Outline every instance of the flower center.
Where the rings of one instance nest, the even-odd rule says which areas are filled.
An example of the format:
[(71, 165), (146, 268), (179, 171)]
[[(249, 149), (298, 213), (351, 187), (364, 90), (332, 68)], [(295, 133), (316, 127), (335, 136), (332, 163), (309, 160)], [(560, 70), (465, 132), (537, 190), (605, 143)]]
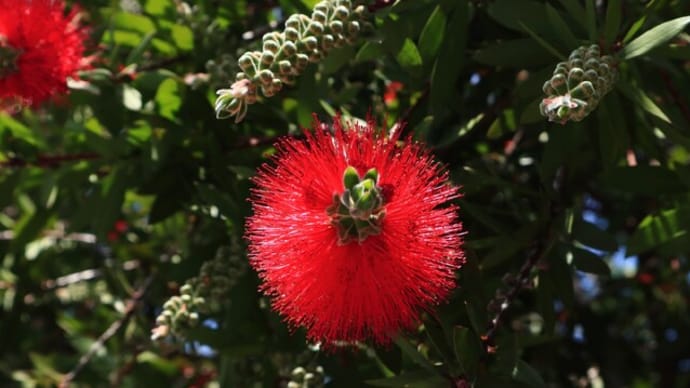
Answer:
[(0, 79), (18, 70), (16, 62), (21, 53), (21, 50), (16, 49), (8, 44), (5, 37), (0, 34)]
[(385, 215), (384, 200), (381, 187), (378, 186), (379, 176), (378, 171), (373, 168), (368, 170), (362, 178), (354, 167), (348, 166), (343, 175), (344, 192), (340, 195), (334, 194), (333, 203), (326, 211), (331, 218), (331, 223), (337, 227), (338, 233), (338, 244), (343, 245), (355, 240), (361, 244), (368, 236), (380, 234), (381, 224)]

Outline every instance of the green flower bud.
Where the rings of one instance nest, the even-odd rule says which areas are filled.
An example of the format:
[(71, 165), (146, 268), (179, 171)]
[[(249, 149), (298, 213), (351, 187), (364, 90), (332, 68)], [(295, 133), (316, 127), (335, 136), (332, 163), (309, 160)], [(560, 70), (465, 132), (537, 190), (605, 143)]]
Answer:
[(278, 63), (280, 74), (283, 75), (288, 74), (292, 74), (292, 64), (289, 62), (291, 61), (283, 60)]
[(329, 23), (329, 26), (331, 30), (332, 31), (336, 34), (340, 34), (344, 31), (344, 27), (343, 22), (342, 22), (338, 20), (334, 20)]
[(250, 53), (245, 53), (239, 58), (238, 63), (239, 67), (243, 70), (243, 72), (251, 74), (255, 72), (256, 68), (252, 57)]
[(585, 77), (585, 73), (582, 69), (578, 68), (574, 68), (569, 71), (567, 79), (567, 85), (569, 89), (573, 88), (579, 84)]
[(350, 21), (347, 25), (347, 31), (350, 36), (353, 36), (358, 35), (361, 29), (360, 24), (358, 21)]
[(290, 27), (286, 27), (284, 31), (284, 32), (286, 39), (293, 42), (299, 40), (300, 36), (299, 32), (297, 29)]
[(324, 32), (324, 23), (316, 21), (312, 21), (309, 25), (308, 28), (308, 32), (315, 35), (319, 36), (320, 35)]
[(267, 69), (264, 69), (259, 72), (258, 76), (262, 84), (268, 84), (273, 80), (274, 76), (273, 72)]
[(292, 56), (297, 52), (297, 48), (295, 44), (294, 43), (290, 41), (285, 41), (287, 42), (284, 42), (282, 47), (281, 49), (284, 54), (288, 56)]
[(557, 74), (552, 77), (550, 81), (552, 86), (557, 92), (560, 95), (567, 93), (567, 79), (565, 75), (559, 74)]
[(269, 51), (265, 51), (262, 53), (261, 60), (261, 64), (266, 67), (270, 66), (273, 62), (275, 59), (275, 54)]
[(334, 13), (334, 17), (342, 21), (344, 21), (350, 16), (350, 12), (348, 8), (344, 6), (340, 6), (336, 7)]
[(267, 40), (263, 42), (263, 51), (265, 52), (269, 52), (273, 54), (275, 54), (279, 51), (280, 47), (280, 45), (274, 40)]
[(322, 38), (322, 42), (321, 46), (324, 51), (328, 51), (334, 47), (335, 45), (335, 39), (333, 35), (329, 34), (325, 34)]
[(308, 36), (301, 40), (309, 51), (316, 49), (318, 46), (318, 41), (316, 37), (312, 36)]
[(309, 56), (299, 53), (296, 55), (295, 64), (295, 68), (300, 72), (306, 68), (309, 62)]
[(312, 14), (312, 20), (314, 21), (322, 24), (326, 24), (327, 20), (327, 16), (326, 12), (317, 10), (315, 9), (313, 13)]

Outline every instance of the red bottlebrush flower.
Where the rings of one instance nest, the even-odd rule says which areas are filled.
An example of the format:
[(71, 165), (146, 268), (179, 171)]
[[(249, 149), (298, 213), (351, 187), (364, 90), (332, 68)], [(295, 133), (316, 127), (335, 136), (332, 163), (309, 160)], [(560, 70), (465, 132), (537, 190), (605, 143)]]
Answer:
[(454, 271), (463, 263), (461, 225), (456, 218), (457, 206), (443, 204), (460, 196), (458, 189), (449, 184), (447, 175), (421, 144), (408, 142), (399, 146), (399, 130), (389, 137), (371, 121), (366, 125), (344, 125), (338, 117), (331, 134), (317, 121), (312, 132), (305, 132), (305, 139), (285, 138), (278, 143), (273, 163), (262, 166), (255, 178), (256, 188), (252, 193), (253, 215), (246, 221), (251, 263), (263, 280), (262, 290), (273, 299), (273, 307), (293, 326), (305, 326), (310, 340), (321, 341), (326, 345), (339, 341), (353, 342), (371, 338), (377, 343), (389, 343), (392, 334), (414, 326), (421, 312), (443, 301), (455, 285)]
[(65, 3), (61, 0), (0, 0), (0, 76), (0, 100), (20, 101), (25, 105), (33, 105), (41, 103), (56, 94), (67, 91), (67, 78), (75, 76), (76, 72), (88, 65), (88, 60), (84, 59), (84, 40), (87, 32), (77, 25), (77, 10), (73, 8), (70, 13), (65, 13)]

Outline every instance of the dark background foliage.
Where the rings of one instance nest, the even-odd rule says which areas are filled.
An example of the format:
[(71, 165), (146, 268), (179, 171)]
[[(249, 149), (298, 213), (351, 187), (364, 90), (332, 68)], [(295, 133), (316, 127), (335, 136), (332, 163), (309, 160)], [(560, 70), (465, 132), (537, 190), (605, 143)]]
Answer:
[[(684, 387), (690, 385), (690, 105), (690, 38), (680, 23), (667, 39), (657, 29), (643, 54), (620, 62), (617, 85), (592, 114), (580, 123), (551, 124), (538, 114), (542, 85), (551, 75), (556, 63), (581, 44), (598, 43), (604, 53), (633, 57), (625, 46), (650, 28), (690, 13), (687, 0), (620, 1), (452, 0), (406, 0), (382, 5), (375, 15), (375, 31), (358, 44), (337, 50), (318, 65), (311, 65), (294, 86), (251, 107), (243, 123), (215, 120), (215, 89), (228, 87), (237, 70), (236, 59), (246, 50), (259, 48), (262, 33), (277, 29), (292, 12), (310, 13), (314, 0), (246, 1), (100, 0), (81, 3), (91, 30), (91, 48), (101, 58), (71, 86), (71, 93), (35, 110), (0, 116), (0, 386), (220, 386), (224, 387), (279, 386), (299, 380), (298, 366), (324, 379), (329, 387), (377, 386), (580, 387)], [(327, 121), (339, 110), (347, 117), (373, 116), (389, 125), (399, 120), (407, 122), (406, 131), (429, 146), (465, 193), (459, 202), (466, 235), (467, 264), (458, 274), (459, 286), (449, 302), (424, 318), (418, 331), (401, 336), (387, 349), (367, 345), (328, 354), (305, 342), (302, 331), (291, 333), (258, 291), (257, 273), (247, 268), (242, 235), (252, 174), (271, 152), (277, 136), (297, 135), (312, 122), (312, 112)], [(151, 341), (151, 331), (164, 303), (192, 278), (203, 279), (202, 263), (220, 256), (235, 270), (211, 308), (200, 311), (200, 325), (180, 325), (178, 335)]]

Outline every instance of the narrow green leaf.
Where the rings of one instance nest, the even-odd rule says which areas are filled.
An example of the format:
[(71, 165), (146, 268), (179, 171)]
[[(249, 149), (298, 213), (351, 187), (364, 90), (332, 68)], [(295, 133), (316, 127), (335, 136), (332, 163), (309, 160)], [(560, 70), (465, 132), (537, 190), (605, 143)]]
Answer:
[(605, 23), (604, 28), (604, 38), (607, 44), (608, 45), (612, 44), (615, 40), (618, 34), (620, 27), (622, 19), (622, 5), (621, 0), (609, 0), (607, 7)]
[(623, 43), (625, 44), (629, 42), (636, 34), (645, 23), (647, 18), (647, 16), (645, 15), (641, 17), (631, 25), (623, 39)]
[(603, 251), (615, 251), (618, 247), (618, 243), (614, 237), (605, 231), (600, 229), (593, 224), (580, 219), (576, 219), (573, 225), (572, 235), (574, 239), (584, 245)]
[(690, 207), (684, 206), (680, 207), (661, 211), (659, 214), (649, 215), (642, 220), (627, 244), (627, 255), (633, 255), (643, 253), (679, 238), (681, 238), (690, 234)]
[(454, 11), (449, 15), (447, 24), (441, 49), (442, 54), (436, 61), (431, 76), (430, 95), (431, 109), (435, 113), (444, 109), (448, 106), (456, 86), (456, 82), (462, 70), (465, 60), (466, 62), (465, 53), (470, 8), (466, 0), (456, 1)]
[(624, 113), (620, 104), (620, 96), (616, 93), (613, 93), (602, 100), (597, 110), (597, 115), (599, 123), (598, 135), (599, 139), (599, 148), (602, 167), (606, 170), (617, 165), (619, 161), (623, 159), (630, 142), (628, 132), (626, 129), (626, 122)]
[(687, 189), (674, 172), (664, 167), (640, 165), (633, 167), (618, 167), (611, 169), (600, 176), (598, 180), (599, 184), (606, 188), (622, 192), (639, 195), (657, 196), (667, 194), (680, 194), (687, 193)]
[(156, 31), (151, 31), (145, 35), (138, 45), (131, 51), (126, 60), (125, 63), (129, 65), (130, 64), (138, 63), (141, 59), (144, 53), (149, 47), (152, 41), (156, 34)]
[(523, 383), (532, 388), (546, 388), (546, 385), (544, 381), (537, 371), (528, 364), (522, 360), (518, 360), (512, 373), (514, 379)]
[(544, 39), (526, 25), (522, 23), (519, 23), (527, 33), (545, 49), (557, 58), (562, 61), (566, 60), (566, 56), (561, 53), (554, 47)]
[(488, 8), (488, 14), (500, 24), (508, 28), (518, 31), (524, 31), (523, 25), (529, 26), (532, 29), (540, 33), (548, 32), (548, 25), (545, 25), (544, 20), (547, 20), (547, 14), (544, 5), (540, 2), (529, 0), (513, 1), (515, 0), (496, 0), (491, 2)]
[(579, 46), (579, 42), (573, 33), (570, 27), (561, 16), (560, 12), (550, 4), (546, 3), (546, 12), (548, 17), (548, 21), (557, 33), (557, 37), (567, 48), (571, 49)]
[(671, 120), (655, 102), (648, 96), (644, 90), (637, 86), (631, 85), (625, 82), (619, 82), (616, 86), (622, 93), (626, 97), (638, 105), (652, 115), (670, 124)]
[(378, 42), (368, 41), (361, 47), (355, 56), (355, 62), (361, 62), (368, 61), (378, 59), (384, 54), (384, 50), (382, 45)]
[(586, 20), (586, 29), (588, 34), (589, 40), (593, 42), (596, 41), (597, 36), (596, 23), (595, 0), (585, 0)]
[(586, 11), (578, 0), (560, 0), (561, 3), (566, 10), (569, 15), (573, 17), (578, 24), (582, 26), (586, 24)]
[(574, 265), (577, 270), (588, 273), (609, 276), (611, 272), (610, 268), (606, 262), (599, 256), (585, 249), (575, 248), (571, 249), (572, 259), (572, 265)]
[(407, 372), (397, 376), (390, 378), (368, 380), (364, 382), (370, 386), (398, 388), (402, 387), (427, 388), (432, 388), (447, 385), (449, 381), (435, 373), (433, 374), (427, 371), (415, 371)]
[(516, 68), (548, 64), (553, 63), (554, 55), (533, 39), (526, 38), (496, 42), (479, 50), (473, 55), (473, 59), (480, 63), (497, 66), (515, 67)]
[(432, 363), (413, 346), (407, 339), (401, 336), (397, 336), (394, 340), (396, 344), (407, 357), (416, 364), (431, 373), (436, 374), (438, 373)]
[(429, 18), (420, 35), (419, 44), (420, 54), (425, 61), (428, 61), (436, 55), (443, 41), (446, 25), (446, 16), (439, 4), (434, 10)]
[(421, 55), (417, 47), (414, 42), (410, 38), (406, 38), (402, 46), (398, 52), (396, 56), (397, 61), (404, 69), (413, 74), (417, 72), (421, 66), (423, 62)]
[(624, 59), (630, 59), (642, 55), (659, 46), (669, 41), (683, 30), (690, 21), (690, 16), (684, 16), (663, 23), (647, 31), (632, 41), (623, 48), (619, 54)]
[(476, 333), (475, 333), (469, 328), (461, 326), (456, 326), (453, 330), (453, 342), (456, 356), (466, 375), (472, 380), (477, 376), (478, 369), (482, 351), (481, 343)]

